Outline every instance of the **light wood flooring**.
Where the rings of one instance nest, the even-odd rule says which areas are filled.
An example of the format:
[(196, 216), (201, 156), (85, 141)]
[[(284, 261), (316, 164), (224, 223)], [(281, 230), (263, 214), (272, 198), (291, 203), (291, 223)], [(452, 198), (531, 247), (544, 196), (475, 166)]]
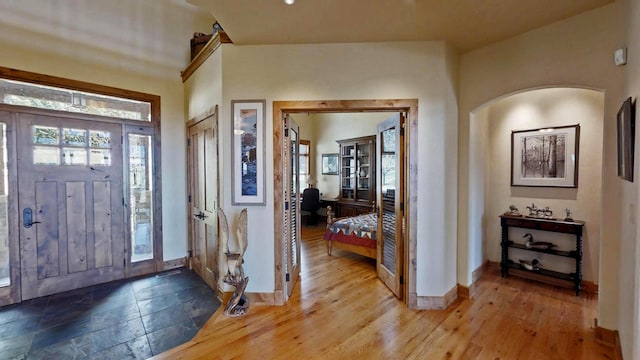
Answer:
[(472, 300), (459, 300), (447, 310), (412, 311), (394, 297), (376, 277), (374, 260), (335, 250), (333, 256), (327, 257), (321, 227), (303, 229), (301, 280), (286, 306), (251, 306), (245, 317), (229, 318), (222, 316), (222, 306), (203, 327), (193, 340), (157, 356), (152, 359), (452, 359), (613, 359), (613, 349), (596, 342), (594, 338), (594, 322), (597, 297), (588, 293), (577, 297), (569, 290), (512, 277), (503, 280), (496, 269), (489, 269), (477, 282), (477, 296)]

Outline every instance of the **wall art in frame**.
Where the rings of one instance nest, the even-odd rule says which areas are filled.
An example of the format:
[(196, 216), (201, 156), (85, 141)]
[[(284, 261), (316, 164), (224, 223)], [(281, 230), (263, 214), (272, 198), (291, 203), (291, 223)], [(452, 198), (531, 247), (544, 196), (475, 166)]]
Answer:
[(232, 112), (232, 188), (232, 205), (266, 205), (265, 183), (265, 100), (232, 100), (231, 104)]
[(556, 187), (564, 187), (573, 188), (578, 187), (579, 125), (572, 125), (537, 129), (512, 131), (511, 146), (511, 186)]
[(635, 120), (635, 109), (631, 97), (628, 97), (623, 103), (617, 114), (617, 133), (618, 155), (618, 176), (623, 179), (628, 181), (633, 182), (634, 164)]
[(325, 175), (338, 175), (338, 155), (337, 153), (334, 153), (330, 154), (323, 154), (322, 157), (322, 174)]

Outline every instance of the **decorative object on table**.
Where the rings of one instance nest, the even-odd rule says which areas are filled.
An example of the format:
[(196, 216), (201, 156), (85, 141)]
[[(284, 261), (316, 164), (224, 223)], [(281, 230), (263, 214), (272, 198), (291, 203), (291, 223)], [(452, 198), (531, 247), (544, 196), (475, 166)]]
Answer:
[(266, 205), (265, 168), (265, 100), (233, 100), (231, 104), (232, 112), (232, 124), (233, 128), (232, 139), (232, 205)]
[(623, 103), (617, 114), (618, 163), (618, 176), (623, 179), (628, 181), (633, 182), (634, 162), (635, 132), (635, 103), (633, 102), (631, 97), (628, 97)]
[(566, 208), (565, 210), (566, 216), (563, 221), (572, 222), (575, 220), (572, 218), (572, 214), (570, 209)]
[(553, 217), (553, 212), (548, 206), (541, 210), (543, 217), (547, 219), (551, 220), (555, 219)]
[(534, 259), (530, 261), (528, 260), (524, 260), (520, 259), (519, 261), (522, 267), (527, 270), (532, 271), (539, 271), (541, 265), (538, 259)]
[(572, 125), (539, 129), (512, 131), (511, 178), (511, 186), (563, 187), (578, 187), (578, 171), (579, 125)]
[(529, 212), (528, 216), (531, 217), (537, 217), (538, 215), (538, 211), (539, 209), (537, 207), (533, 202), (530, 206), (525, 207), (529, 210)]
[(522, 216), (519, 212), (518, 208), (515, 205), (511, 204), (510, 206), (509, 204), (509, 209), (506, 213), (505, 211), (505, 215), (512, 216)]
[(223, 251), (226, 257), (227, 273), (223, 279), (224, 283), (235, 287), (235, 291), (229, 300), (224, 310), (224, 316), (237, 317), (243, 315), (248, 311), (249, 301), (245, 294), (246, 287), (250, 279), (244, 275), (243, 264), (243, 257), (248, 245), (247, 238), (247, 209), (245, 208), (241, 211), (236, 234), (237, 238), (236, 251), (232, 253), (229, 247), (229, 229), (226, 215), (220, 207), (218, 213), (220, 225), (220, 235)]
[(325, 175), (338, 175), (338, 154), (336, 153), (332, 153), (330, 154), (322, 154), (322, 174)]
[(557, 246), (554, 244), (549, 242), (535, 241), (533, 239), (533, 235), (529, 233), (523, 234), (523, 238), (527, 238), (527, 240), (525, 244), (526, 247), (532, 249), (540, 249), (545, 250), (552, 249), (550, 248)]

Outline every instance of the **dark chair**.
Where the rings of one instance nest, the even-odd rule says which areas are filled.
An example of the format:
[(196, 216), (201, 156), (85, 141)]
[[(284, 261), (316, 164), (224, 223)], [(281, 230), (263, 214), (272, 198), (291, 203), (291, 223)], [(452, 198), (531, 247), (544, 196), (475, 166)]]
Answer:
[(320, 207), (320, 196), (319, 189), (315, 188), (305, 188), (302, 195), (301, 212), (301, 216), (308, 216), (308, 224), (316, 224), (318, 215), (317, 216), (317, 212)]

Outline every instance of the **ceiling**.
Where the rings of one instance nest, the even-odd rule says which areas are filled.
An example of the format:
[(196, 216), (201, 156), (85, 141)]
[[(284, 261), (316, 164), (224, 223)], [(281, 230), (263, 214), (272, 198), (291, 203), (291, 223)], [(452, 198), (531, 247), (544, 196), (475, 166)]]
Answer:
[(446, 40), (463, 52), (487, 45), (613, 2), (613, 0), (296, 0), (295, 5), (287, 5), (281, 0), (186, 0), (190, 3), (209, 11), (218, 21), (235, 44), (272, 44), (406, 41)]

